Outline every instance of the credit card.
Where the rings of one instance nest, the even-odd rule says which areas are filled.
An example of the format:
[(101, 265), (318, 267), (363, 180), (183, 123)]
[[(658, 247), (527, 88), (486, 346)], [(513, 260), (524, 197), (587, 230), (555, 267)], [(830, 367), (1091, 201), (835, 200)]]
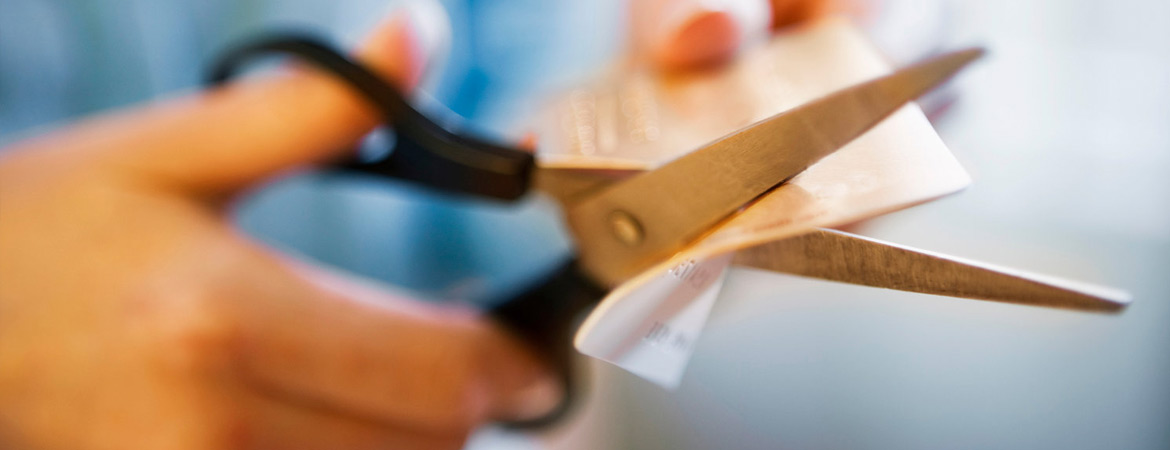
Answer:
[[(748, 206), (677, 255), (613, 290), (587, 319), (576, 336), (576, 346), (582, 353), (609, 361), (667, 387), (677, 385), (693, 346), (663, 346), (662, 332), (686, 336), (682, 339), (692, 344), (698, 337), (720, 282), (696, 287), (693, 280), (677, 276), (679, 266), (704, 269), (704, 279), (721, 280), (732, 251), (754, 245), (799, 235), (817, 228), (846, 224), (931, 200), (960, 190), (971, 182), (917, 106), (909, 104), (866, 134)], [(538, 161), (543, 165), (592, 170), (653, 168), (754, 122), (840, 89), (888, 73), (891, 69), (857, 29), (843, 19), (828, 19), (779, 36), (743, 54), (730, 66), (700, 73), (669, 75), (628, 67), (556, 99), (538, 122)]]

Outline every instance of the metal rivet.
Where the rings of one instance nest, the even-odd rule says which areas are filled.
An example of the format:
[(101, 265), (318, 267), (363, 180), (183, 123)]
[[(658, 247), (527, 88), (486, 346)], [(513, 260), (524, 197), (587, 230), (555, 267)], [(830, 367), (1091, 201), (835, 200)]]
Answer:
[(644, 237), (644, 233), (640, 223), (631, 215), (625, 211), (615, 210), (610, 215), (609, 219), (615, 236), (622, 242), (628, 245), (636, 245), (642, 242)]

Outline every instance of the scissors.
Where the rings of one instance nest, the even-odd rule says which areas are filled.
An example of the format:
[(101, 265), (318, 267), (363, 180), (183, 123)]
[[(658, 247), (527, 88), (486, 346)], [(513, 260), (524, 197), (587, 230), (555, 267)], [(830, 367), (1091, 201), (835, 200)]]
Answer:
[[(851, 86), (733, 132), (660, 167), (618, 180), (595, 173), (540, 167), (531, 153), (446, 129), (413, 108), (403, 95), (369, 70), (313, 38), (289, 34), (260, 39), (225, 53), (209, 76), (213, 84), (224, 83), (245, 61), (271, 53), (301, 58), (339, 77), (379, 109), (397, 135), (392, 149), (383, 159), (339, 161), (332, 169), (397, 178), (442, 191), (510, 201), (537, 190), (550, 195), (559, 203), (576, 248), (574, 255), (518, 295), (497, 304), (487, 313), (525, 342), (563, 376), (566, 394), (559, 407), (539, 419), (508, 424), (520, 428), (544, 427), (563, 416), (571, 402), (572, 335), (578, 320), (613, 288), (672, 257), (745, 206), (858, 137), (909, 102), (940, 85), (984, 53), (978, 48), (943, 54), (906, 67), (885, 76)], [(803, 235), (739, 250), (733, 260), (735, 264), (843, 282), (924, 293), (1100, 312), (1120, 312), (1130, 301), (1124, 292), (1086, 288), (1020, 272), (913, 249), (834, 230), (819, 229)]]

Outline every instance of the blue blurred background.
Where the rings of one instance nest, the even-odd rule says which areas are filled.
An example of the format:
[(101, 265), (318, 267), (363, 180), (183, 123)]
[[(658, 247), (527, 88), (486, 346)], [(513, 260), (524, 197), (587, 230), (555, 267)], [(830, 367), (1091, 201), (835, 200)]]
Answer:
[[(1170, 176), (1170, 4), (1159, 1), (1033, 0), (878, 0), (864, 27), (892, 59), (908, 59), (938, 46), (980, 43), (992, 48), (992, 57), (957, 83), (958, 101), (935, 125), (977, 181), (962, 195), (873, 221), (866, 235), (1035, 271), (1121, 286), (1132, 291), (1137, 302), (1121, 316), (1100, 316), (876, 290), (747, 270), (733, 271), (679, 392), (666, 392), (616, 369), (597, 363), (591, 408), (576, 421), (547, 435), (520, 437), (491, 432), (472, 445), (483, 448), (627, 448), (1170, 449)], [(384, 0), (0, 0), (0, 144), (91, 113), (195, 88), (212, 54), (234, 40), (271, 27), (308, 27), (352, 43), (393, 5)], [(309, 174), (280, 182), (249, 199), (239, 213), (242, 226), (274, 245), (435, 298), (486, 300), (500, 295), (561, 257), (567, 249), (549, 205), (535, 199), (516, 205), (481, 204), (379, 183), (331, 180)], [(444, 0), (454, 32), (449, 58), (425, 87), (433, 97), (489, 135), (516, 136), (516, 125), (547, 92), (585, 77), (620, 52), (625, 26), (621, 1)]]
[[(0, 11), (0, 144), (88, 114), (197, 88), (215, 55), (232, 43), (271, 30), (307, 31), (327, 36), (342, 46), (350, 46), (406, 1), (368, 0), (325, 1), (307, 0), (190, 1), (186, 0), (95, 0), (75, 1), (3, 0)], [(240, 210), (239, 221), (247, 230), (282, 248), (414, 291), (418, 296), (478, 301), (499, 298), (563, 258), (568, 247), (548, 206), (535, 199), (511, 205), (478, 202), (431, 193), (393, 183), (305, 176), (282, 181), (247, 200)], [(548, 92), (595, 70), (613, 54), (623, 33), (619, 2), (472, 1), (450, 0), (440, 6), (450, 20), (452, 38), (441, 61), (436, 62), (423, 86), (427, 94), (483, 134), (501, 139), (518, 138), (514, 124)]]

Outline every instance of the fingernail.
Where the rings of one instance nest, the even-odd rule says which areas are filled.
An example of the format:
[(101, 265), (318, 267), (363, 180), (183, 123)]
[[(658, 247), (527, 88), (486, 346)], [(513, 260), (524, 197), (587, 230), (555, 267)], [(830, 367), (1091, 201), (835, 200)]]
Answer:
[(537, 148), (538, 136), (535, 132), (529, 131), (524, 134), (517, 143), (517, 147), (523, 150), (530, 152), (535, 152), (536, 148)]
[(500, 405), (502, 420), (520, 421), (537, 419), (551, 413), (563, 400), (565, 393), (562, 384), (550, 377), (543, 377), (538, 381), (511, 393), (507, 398), (502, 399)]
[(413, 0), (405, 3), (398, 13), (404, 15), (408, 24), (417, 55), (416, 76), (420, 78), (430, 72), (434, 72), (438, 62), (445, 61), (450, 50), (452, 35), (450, 20), (441, 3), (436, 0)]
[(766, 38), (769, 34), (771, 28), (773, 15), (773, 0), (720, 0), (726, 10), (734, 19), (739, 26), (741, 45), (751, 43)]
[(361, 49), (361, 53), (366, 60), (382, 72), (390, 76), (407, 88), (414, 88), (427, 73), (436, 71), (435, 66), (440, 62), (445, 60), (450, 44), (450, 25), (442, 6), (433, 0), (421, 0), (398, 3), (388, 14), (389, 19), (377, 28), (373, 35)]

